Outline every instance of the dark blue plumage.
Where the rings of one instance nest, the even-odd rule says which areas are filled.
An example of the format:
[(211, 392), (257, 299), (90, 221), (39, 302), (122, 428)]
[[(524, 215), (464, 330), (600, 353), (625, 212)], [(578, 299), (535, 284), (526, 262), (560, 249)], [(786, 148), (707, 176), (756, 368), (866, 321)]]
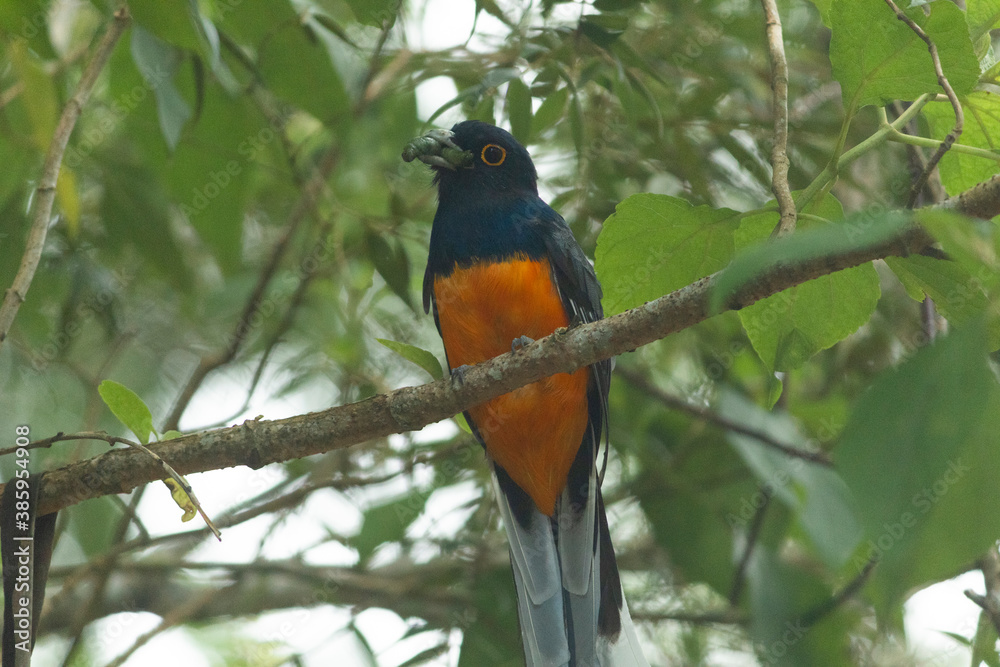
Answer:
[[(556, 375), (465, 413), (474, 431), (493, 458), (494, 480), (510, 543), (525, 653), (529, 667), (646, 666), (625, 605), (597, 477), (597, 452), (606, 423), (611, 364), (606, 360), (571, 375), (586, 381), (576, 385), (568, 374)], [(535, 168), (527, 152), (508, 132), (479, 121), (467, 121), (454, 126), (450, 138), (441, 132), (421, 138), (430, 155), (413, 154), (435, 167), (440, 201), (433, 225), (423, 296), (425, 311), (432, 308), (452, 366), (454, 354), (467, 358), (480, 337), (491, 337), (493, 322), (513, 339), (525, 333), (518, 325), (539, 327), (534, 313), (555, 311), (562, 324), (551, 324), (538, 335), (547, 335), (556, 327), (594, 321), (603, 317), (600, 288), (593, 269), (562, 217), (538, 197)], [(522, 423), (536, 401), (544, 421), (580, 429), (562, 439), (572, 444), (557, 490), (544, 504), (535, 486), (522, 487), (515, 479), (534, 479), (522, 469), (504, 468), (496, 459), (511, 443), (500, 441), (512, 432), (520, 434), (514, 449), (530, 454), (555, 444), (542, 438)], [(516, 412), (509, 424), (477, 424), (472, 412), (506, 418), (487, 406), (507, 398), (505, 410)], [(459, 165), (441, 158), (440, 146), (472, 154)], [(478, 286), (496, 295), (468, 294), (469, 285)], [(497, 348), (483, 359), (502, 353), (506, 341), (496, 341)], [(571, 432), (559, 426), (554, 438)], [(547, 267), (541, 274), (524, 267)], [(582, 414), (582, 421), (574, 421), (570, 414)], [(444, 293), (452, 302), (438, 303)], [(523, 299), (541, 299), (526, 305)]]

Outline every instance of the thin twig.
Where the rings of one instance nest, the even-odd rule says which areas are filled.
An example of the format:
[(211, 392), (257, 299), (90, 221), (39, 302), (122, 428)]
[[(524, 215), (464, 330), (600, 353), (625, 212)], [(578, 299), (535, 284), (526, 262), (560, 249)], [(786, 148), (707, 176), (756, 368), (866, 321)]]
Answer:
[(75, 91), (64, 107), (47, 152), (36, 192), (34, 214), (21, 264), (10, 288), (6, 290), (0, 310), (0, 347), (6, 338), (21, 305), (25, 299), (40, 261), (50, 221), (61, 164), (72, 131), (116, 43), (130, 23), (130, 16), (126, 6), (115, 11), (113, 19), (95, 49), (90, 61), (85, 68)]
[(339, 146), (335, 143), (325, 153), (305, 186), (297, 204), (290, 215), (282, 235), (275, 244), (253, 290), (248, 298), (241, 315), (225, 349), (217, 353), (203, 356), (179, 395), (163, 427), (163, 431), (178, 430), (180, 419), (195, 393), (209, 373), (233, 360), (254, 327), (253, 323), (261, 307), (265, 293), (299, 225), (314, 209), (321, 191), (340, 156)]
[(689, 612), (681, 610), (659, 612), (638, 610), (630, 611), (633, 621), (652, 622), (673, 621), (695, 625), (744, 625), (748, 620), (745, 614), (737, 609), (723, 609), (718, 611), (696, 612)]
[[(83, 431), (71, 434), (67, 434), (59, 432), (52, 436), (30, 442), (23, 449), (47, 448), (58, 442), (85, 440), (97, 440), (106, 442), (110, 445), (119, 444), (130, 444), (127, 439), (116, 436), (110, 435), (103, 431)], [(4, 456), (16, 452), (17, 447), (0, 449), (0, 456)]]
[(971, 590), (964, 591), (965, 596), (982, 608), (983, 612), (993, 625), (1000, 636), (1000, 556), (994, 544), (979, 562), (979, 566), (983, 574), (986, 591), (986, 596), (980, 595)]
[(136, 638), (132, 645), (121, 654), (105, 666), (107, 667), (121, 667), (136, 651), (158, 635), (175, 626), (187, 620), (213, 599), (224, 594), (225, 590), (216, 590), (209, 588), (200, 595), (196, 596), (163, 616), (161, 622), (154, 628)]
[(746, 543), (741, 558), (734, 575), (728, 598), (730, 603), (734, 607), (738, 606), (745, 584), (747, 571), (753, 551), (760, 534), (772, 496), (769, 485), (762, 485), (761, 490), (763, 501), (756, 510), (746, 537)]
[(789, 456), (806, 460), (821, 465), (829, 467), (833, 465), (829, 457), (825, 452), (800, 449), (779, 441), (769, 434), (725, 417), (715, 412), (690, 403), (681, 398), (672, 395), (659, 388), (642, 375), (629, 369), (618, 367), (615, 372), (617, 376), (622, 378), (645, 393), (671, 408), (684, 412), (698, 419), (718, 426), (724, 429), (750, 437)]
[(953, 108), (956, 118), (955, 125), (930, 159), (920, 176), (913, 184), (906, 208), (913, 208), (931, 173), (943, 156), (959, 138), (963, 132), (964, 122), (964, 114), (961, 104), (943, 71), (937, 47), (922, 28), (918, 25), (897, 6), (893, 0), (885, 0), (886, 4), (893, 10), (899, 20), (903, 22), (922, 40), (927, 44), (939, 84), (945, 92)]
[(817, 605), (803, 614), (800, 620), (802, 624), (807, 627), (811, 626), (833, 611), (861, 590), (867, 581), (878, 562), (877, 560), (873, 559), (867, 562), (860, 572), (837, 593), (827, 600)]
[(188, 495), (192, 503), (203, 518), (206, 524), (216, 537), (221, 540), (219, 532), (212, 521), (204, 511), (191, 486), (176, 470), (161, 457), (144, 445), (125, 438), (110, 435), (105, 432), (83, 432), (71, 434), (65, 434), (60, 432), (53, 436), (32, 442), (24, 447), (28, 448), (47, 447), (56, 442), (78, 440), (99, 440), (112, 444), (123, 444), (143, 452), (157, 462), (164, 472), (176, 482)]
[(787, 150), (788, 128), (788, 68), (783, 43), (782, 25), (775, 0), (761, 0), (765, 16), (765, 26), (772, 73), (772, 102), (774, 118), (774, 141), (771, 153), (772, 175), (771, 189), (777, 200), (780, 216), (779, 223), (772, 233), (772, 237), (779, 237), (793, 232), (796, 226), (797, 212), (788, 181), (789, 161)]

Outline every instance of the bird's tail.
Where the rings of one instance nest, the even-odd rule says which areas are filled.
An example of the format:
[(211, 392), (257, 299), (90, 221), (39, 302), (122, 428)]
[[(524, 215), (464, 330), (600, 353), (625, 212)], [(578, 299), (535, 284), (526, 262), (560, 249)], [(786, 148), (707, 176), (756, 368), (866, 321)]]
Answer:
[(571, 502), (568, 491), (563, 492), (552, 517), (542, 514), (499, 466), (494, 468), (494, 484), (510, 545), (523, 644), (528, 667), (647, 667), (623, 594), (603, 502), (595, 475), (591, 476), (586, 494), (576, 494), (586, 502)]

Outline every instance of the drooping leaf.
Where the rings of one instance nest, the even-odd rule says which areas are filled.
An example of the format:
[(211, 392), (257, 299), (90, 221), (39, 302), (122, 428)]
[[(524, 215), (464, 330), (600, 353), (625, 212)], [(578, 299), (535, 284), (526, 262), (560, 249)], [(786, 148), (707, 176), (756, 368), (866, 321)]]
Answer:
[(886, 258), (886, 263), (907, 288), (913, 298), (922, 301), (924, 292), (933, 299), (938, 310), (953, 324), (961, 325), (984, 314), (990, 303), (980, 284), (960, 265), (950, 260), (933, 258), (922, 255), (912, 255), (904, 258), (896, 257)]
[(98, 386), (98, 391), (103, 401), (120, 422), (132, 431), (143, 445), (148, 443), (150, 433), (154, 431), (150, 411), (140, 397), (127, 387), (111, 380), (105, 380)]
[(561, 88), (545, 97), (535, 114), (531, 126), (535, 137), (554, 125), (562, 118), (569, 95), (569, 88)]
[(431, 352), (407, 343), (377, 338), (377, 342), (396, 353), (403, 358), (417, 365), (429, 374), (433, 380), (437, 380), (443, 377), (443, 371), (439, 361)]
[(415, 309), (410, 288), (410, 269), (409, 258), (403, 245), (396, 239), (388, 240), (381, 235), (373, 232), (367, 232), (365, 238), (368, 256), (378, 272), (385, 280), (390, 289), (406, 303), (411, 309)]
[[(822, 560), (833, 569), (839, 568), (850, 558), (861, 536), (861, 530), (854, 513), (846, 486), (833, 470), (781, 452), (747, 435), (730, 431), (726, 437), (767, 491), (793, 511), (793, 517), (812, 542)], [(791, 447), (804, 448), (807, 440), (792, 420), (786, 415), (767, 412), (732, 391), (723, 393), (718, 410), (734, 421), (770, 435), (776, 440)]]
[(530, 142), (532, 128), (532, 97), (529, 89), (520, 78), (514, 78), (508, 84), (506, 99), (506, 108), (511, 127), (511, 132), (523, 145)]
[(46, 151), (54, 133), (59, 114), (59, 104), (55, 86), (51, 77), (45, 72), (36, 56), (28, 51), (28, 46), (26, 40), (15, 40), (10, 43), (9, 54), (19, 79), (23, 85), (23, 93), (26, 105), (30, 110), (28, 116), (32, 129), (32, 138), (35, 145), (40, 151)]
[(604, 289), (604, 307), (607, 315), (618, 313), (664, 295), (723, 268), (732, 257), (734, 245), (733, 233), (739, 223), (738, 213), (730, 209), (716, 209), (706, 206), (693, 206), (684, 200), (664, 195), (638, 194), (629, 197), (617, 205), (615, 213), (605, 221), (595, 252), (595, 269)]
[(140, 25), (136, 25), (132, 32), (131, 50), (137, 66), (155, 95), (158, 115), (161, 131), (169, 149), (174, 151), (179, 141), (182, 130), (193, 114), (191, 108), (174, 85), (173, 78), (183, 58), (180, 51), (159, 39)]
[(310, 38), (306, 25), (295, 23), (282, 26), (267, 40), (259, 57), (259, 69), (264, 79), (273, 91), (288, 102), (305, 110), (323, 122), (331, 122), (343, 118), (349, 107), (349, 97), (341, 77), (321, 40)]
[(870, 586), (878, 611), (889, 612), (911, 588), (950, 577), (993, 545), (1000, 532), (1000, 498), (993, 492), (1000, 484), (1000, 460), (994, 454), (1000, 444), (1000, 390), (987, 364), (985, 327), (975, 321), (935, 340), (897, 368), (884, 374), (856, 404), (837, 451), (837, 467), (850, 490), (867, 537), (846, 572), (849, 578), (871, 559), (879, 561)]
[(428, 495), (418, 490), (413, 490), (408, 494), (384, 504), (373, 507), (365, 511), (361, 530), (351, 541), (351, 545), (357, 550), (362, 561), (366, 560), (381, 544), (402, 540), (410, 524), (419, 517), (423, 511)]

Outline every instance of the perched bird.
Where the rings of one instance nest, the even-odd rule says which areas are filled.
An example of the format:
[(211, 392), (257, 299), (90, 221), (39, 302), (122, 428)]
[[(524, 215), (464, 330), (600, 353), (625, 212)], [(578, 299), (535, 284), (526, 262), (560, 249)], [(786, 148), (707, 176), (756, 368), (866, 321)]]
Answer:
[[(606, 360), (574, 372), (553, 375), (467, 410), (464, 414), (492, 464), (494, 486), (509, 540), (525, 656), (528, 667), (646, 666), (624, 598), (597, 475), (597, 453), (606, 423), (611, 364)], [(423, 288), (424, 309), (432, 309), (452, 374), (460, 378), (462, 368), (522, 347), (558, 329), (603, 318), (600, 287), (592, 267), (562, 217), (538, 197), (536, 171), (528, 152), (507, 131), (479, 121), (464, 121), (447, 130), (435, 130), (412, 141), (403, 152), (404, 160), (420, 159), (434, 168), (439, 194)]]

